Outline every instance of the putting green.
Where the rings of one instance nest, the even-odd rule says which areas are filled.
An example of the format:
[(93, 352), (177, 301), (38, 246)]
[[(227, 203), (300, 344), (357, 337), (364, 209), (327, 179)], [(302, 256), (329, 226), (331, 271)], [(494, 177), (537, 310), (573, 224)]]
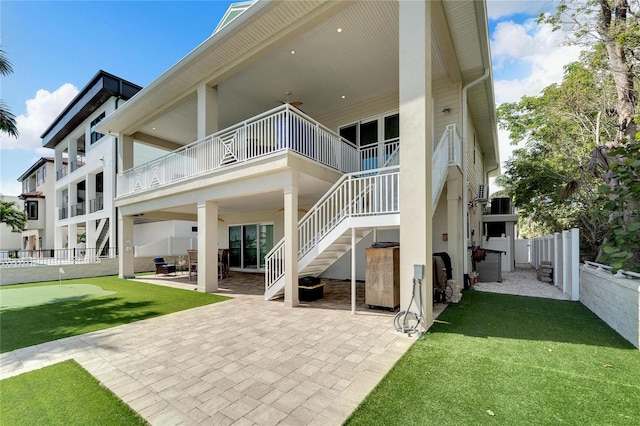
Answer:
[(56, 285), (10, 289), (4, 289), (0, 291), (0, 310), (20, 308), (67, 301), (97, 297), (115, 294), (115, 291), (107, 291), (99, 286), (88, 284), (61, 284)]

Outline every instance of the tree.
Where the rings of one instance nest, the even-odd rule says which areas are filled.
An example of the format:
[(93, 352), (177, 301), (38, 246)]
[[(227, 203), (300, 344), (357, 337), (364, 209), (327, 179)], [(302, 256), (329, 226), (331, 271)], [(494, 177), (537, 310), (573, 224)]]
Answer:
[(27, 221), (27, 216), (25, 212), (19, 209), (19, 208), (15, 202), (5, 201), (1, 195), (0, 197), (0, 223), (4, 223), (9, 226), (12, 230), (12, 232), (21, 232), (26, 227)]
[(636, 98), (635, 83), (640, 57), (640, 1), (633, 0), (561, 0), (554, 14), (541, 16), (538, 21), (551, 23), (555, 29), (565, 28), (570, 43), (585, 45), (591, 47), (599, 44), (603, 46), (606, 53), (606, 64), (614, 79), (617, 97), (615, 108), (611, 111), (617, 115), (618, 128), (615, 137), (607, 143), (609, 149), (633, 141), (637, 132), (635, 113)]
[[(521, 217), (520, 228), (522, 234), (531, 236), (560, 231), (575, 226), (581, 229), (583, 256), (594, 261), (600, 248), (607, 247), (601, 260), (613, 263), (611, 255), (615, 254), (616, 266), (621, 261), (628, 268), (638, 264), (628, 255), (639, 247), (632, 232), (635, 225), (628, 226), (636, 213), (632, 203), (623, 200), (640, 200), (640, 185), (633, 183), (637, 176), (630, 172), (622, 176), (623, 166), (633, 168), (635, 161), (628, 163), (623, 158), (639, 158), (634, 144), (627, 144), (618, 151), (612, 151), (622, 166), (610, 163), (611, 175), (618, 183), (612, 187), (600, 176), (590, 173), (587, 166), (591, 158), (591, 154), (601, 141), (614, 138), (617, 131), (617, 116), (607, 113), (609, 106), (616, 102), (615, 83), (612, 74), (602, 67), (603, 49), (596, 48), (583, 54), (580, 62), (567, 65), (562, 82), (545, 88), (539, 96), (525, 96), (519, 102), (500, 105), (497, 109), (500, 127), (509, 131), (511, 141), (524, 141), (524, 147), (515, 151), (499, 181), (512, 197)], [(632, 197), (620, 197), (624, 190)], [(615, 245), (607, 245), (607, 241), (615, 241)]]
[[(0, 100), (0, 130), (14, 137), (17, 137), (19, 133), (16, 125), (15, 116), (13, 115), (4, 101)], [(13, 68), (7, 58), (4, 51), (0, 50), (0, 75), (5, 76), (13, 72)]]

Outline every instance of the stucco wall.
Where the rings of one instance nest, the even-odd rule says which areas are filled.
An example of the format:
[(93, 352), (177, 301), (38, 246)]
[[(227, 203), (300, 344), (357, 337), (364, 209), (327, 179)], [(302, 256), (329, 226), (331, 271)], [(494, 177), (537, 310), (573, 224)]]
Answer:
[(580, 278), (580, 302), (593, 312), (626, 339), (630, 341), (635, 347), (640, 348), (640, 281), (623, 278), (617, 278), (607, 271), (600, 271), (588, 266), (582, 266)]
[[(83, 278), (114, 275), (118, 274), (118, 258), (110, 258), (108, 259), (101, 259), (101, 263), (85, 264), (53, 265), (15, 268), (0, 268), (0, 285), (4, 285), (50, 281), (57, 281), (60, 277), (59, 269), (63, 267), (64, 273), (61, 279), (68, 279)], [(152, 258), (135, 258), (135, 270), (137, 273), (141, 272), (154, 271), (155, 267)], [(173, 262), (175, 259), (165, 259), (169, 262)]]

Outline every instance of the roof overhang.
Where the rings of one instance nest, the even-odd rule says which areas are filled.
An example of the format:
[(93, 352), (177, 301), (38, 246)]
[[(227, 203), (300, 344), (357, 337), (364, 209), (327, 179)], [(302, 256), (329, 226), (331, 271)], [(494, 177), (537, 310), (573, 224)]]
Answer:
[[(399, 18), (397, 1), (339, 1), (317, 0), (290, 2), (258, 0), (225, 26), (215, 33), (98, 125), (98, 131), (115, 135), (133, 135), (138, 132), (183, 145), (196, 140), (197, 90), (205, 85), (218, 88), (218, 128), (224, 128), (274, 107), (287, 100), (303, 102), (301, 109), (309, 115), (320, 120), (338, 110), (398, 91), (398, 49)], [(482, 76), (486, 69), (491, 69), (486, 9), (483, 1), (431, 2), (434, 15), (432, 54), (433, 79), (447, 77), (464, 85)], [(469, 106), (488, 169), (499, 162), (492, 79), (469, 89)], [(292, 92), (288, 100), (285, 92)]]
[(44, 147), (53, 148), (111, 97), (114, 96), (127, 100), (140, 90), (141, 87), (101, 70), (91, 79), (91, 80), (57, 117), (49, 127), (45, 130), (41, 136)]

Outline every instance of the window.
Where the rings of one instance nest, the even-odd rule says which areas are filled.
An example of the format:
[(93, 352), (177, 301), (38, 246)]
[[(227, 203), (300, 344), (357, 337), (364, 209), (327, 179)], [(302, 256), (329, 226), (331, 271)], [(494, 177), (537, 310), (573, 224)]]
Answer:
[(25, 211), (28, 220), (37, 220), (38, 218), (38, 201), (25, 201)]
[(91, 144), (95, 143), (97, 141), (104, 136), (104, 135), (95, 131), (95, 126), (101, 122), (105, 117), (105, 112), (102, 112), (99, 116), (90, 123), (91, 139)]
[(265, 256), (274, 246), (273, 224), (248, 224), (244, 225), (229, 226), (229, 235), (230, 267), (246, 269), (263, 269), (265, 266)]

